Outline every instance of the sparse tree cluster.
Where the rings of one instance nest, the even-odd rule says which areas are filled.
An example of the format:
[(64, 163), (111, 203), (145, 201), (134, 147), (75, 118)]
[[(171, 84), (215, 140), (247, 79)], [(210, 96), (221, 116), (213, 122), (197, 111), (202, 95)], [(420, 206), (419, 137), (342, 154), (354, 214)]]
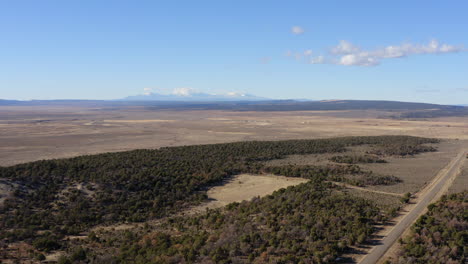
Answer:
[(372, 203), (363, 199), (351, 197), (332, 191), (330, 184), (314, 180), (307, 183), (277, 191), (271, 195), (248, 202), (234, 203), (227, 206), (225, 210), (218, 209), (209, 211), (199, 216), (178, 218), (168, 223), (160, 230), (140, 237), (135, 241), (128, 241), (124, 243), (119, 260), (123, 263), (335, 263), (337, 257), (350, 246), (363, 242), (374, 230), (373, 225), (382, 220), (382, 215)]

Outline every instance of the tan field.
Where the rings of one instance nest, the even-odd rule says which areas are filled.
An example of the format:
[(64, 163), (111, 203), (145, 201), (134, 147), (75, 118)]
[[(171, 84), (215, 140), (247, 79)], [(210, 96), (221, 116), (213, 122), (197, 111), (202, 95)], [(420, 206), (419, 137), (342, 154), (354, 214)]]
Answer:
[(168, 146), (229, 142), (248, 140), (303, 139), (343, 136), (376, 135), (394, 135), (398, 134), (431, 137), (457, 139), (468, 139), (468, 117), (440, 118), (424, 120), (398, 120), (378, 118), (392, 114), (388, 112), (368, 111), (357, 110), (353, 111), (245, 112), (211, 110), (189, 111), (153, 111), (138, 107), (130, 107), (117, 109), (37, 106), (33, 107), (15, 106), (1, 106), (0, 111), (0, 165), (4, 166), (42, 159), (71, 157), (79, 155), (128, 150), (140, 148), (156, 148)]
[(288, 177), (273, 175), (260, 175), (240, 174), (230, 179), (228, 183), (211, 188), (207, 193), (209, 200), (209, 202), (193, 208), (191, 210), (192, 213), (203, 212), (207, 209), (212, 209), (222, 207), (230, 203), (235, 202), (248, 201), (255, 197), (261, 196), (265, 196), (272, 193), (277, 190), (309, 181), (307, 179)]

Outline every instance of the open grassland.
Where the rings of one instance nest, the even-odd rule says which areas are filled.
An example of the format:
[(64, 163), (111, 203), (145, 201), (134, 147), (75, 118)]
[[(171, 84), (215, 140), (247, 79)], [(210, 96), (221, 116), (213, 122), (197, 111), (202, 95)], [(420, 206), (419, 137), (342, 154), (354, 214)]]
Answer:
[(144, 148), (157, 148), (167, 146), (173, 146), (255, 140), (307, 139), (342, 136), (383, 135), (407, 135), (442, 138), (451, 138), (468, 139), (468, 117), (452, 117), (421, 120), (403, 120), (383, 119), (378, 117), (393, 115), (395, 112), (352, 110), (354, 111), (304, 111), (282, 112), (244, 112), (209, 110), (178, 111), (174, 110), (148, 110), (141, 107), (106, 108), (90, 107), (2, 106), (0, 110), (0, 165), (11, 165), (41, 159), (71, 157), (86, 154), (92, 154)]

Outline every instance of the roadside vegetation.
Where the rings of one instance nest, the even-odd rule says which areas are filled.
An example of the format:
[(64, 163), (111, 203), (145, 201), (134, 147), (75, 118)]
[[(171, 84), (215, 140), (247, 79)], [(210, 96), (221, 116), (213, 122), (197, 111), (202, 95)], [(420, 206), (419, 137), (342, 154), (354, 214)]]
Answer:
[[(318, 186), (325, 189), (332, 186), (325, 181), (342, 181), (357, 185), (391, 184), (398, 182), (398, 178), (364, 171), (357, 165), (267, 167), (264, 162), (292, 155), (335, 153), (345, 153), (348, 146), (371, 145), (377, 151), (386, 155), (411, 155), (435, 149), (425, 144), (438, 143), (436, 139), (401, 136), (382, 136), (378, 137), (348, 137), (329, 139), (277, 141), (260, 141), (162, 148), (157, 150), (141, 150), (85, 156), (75, 158), (39, 161), (8, 167), (0, 167), (0, 178), (17, 186), (12, 197), (8, 198), (0, 209), (0, 238), (4, 243), (23, 242), (33, 245), (38, 251), (46, 253), (58, 249), (67, 249), (67, 242), (63, 240), (66, 236), (80, 234), (97, 225), (121, 222), (139, 222), (166, 217), (191, 205), (207, 200), (206, 189), (240, 173), (271, 173), (310, 179)], [(274, 245), (273, 258), (285, 250), (287, 256), (298, 245), (315, 237), (303, 227), (303, 217), (313, 217), (327, 223), (334, 223), (337, 234), (324, 234), (319, 244), (308, 244), (310, 249), (319, 253), (304, 252), (308, 258), (329, 262), (348, 245), (361, 241), (371, 232), (374, 221), (379, 221), (382, 216), (376, 212), (372, 203), (336, 195), (323, 190), (318, 190), (310, 184), (295, 188), (287, 188), (284, 195), (277, 194), (243, 206), (234, 206), (237, 214), (243, 215), (242, 219), (227, 212), (210, 213), (223, 215), (217, 220), (219, 227), (210, 222), (199, 221), (207, 224), (206, 229), (218, 234), (228, 233), (228, 226), (222, 225), (223, 221), (231, 222), (233, 229), (239, 223), (244, 223), (237, 228), (244, 227), (247, 221), (263, 215), (272, 222), (275, 217), (287, 220), (269, 224), (278, 226), (288, 223), (290, 230), (285, 232), (291, 236), (291, 245)], [(253, 244), (243, 253), (229, 253), (233, 248), (227, 249), (217, 245), (199, 252), (195, 255), (224, 260), (236, 256), (257, 260), (270, 244), (276, 231), (262, 221), (254, 230)], [(173, 253), (172, 241), (166, 248), (167, 252), (155, 253), (150, 250), (147, 254), (156, 257), (183, 258), (188, 261), (183, 252)], [(187, 231), (184, 239), (201, 237), (206, 243), (220, 238)], [(123, 247), (121, 261), (127, 261), (136, 251)], [(275, 210), (266, 212), (259, 208), (257, 202)], [(353, 225), (357, 228), (351, 237), (344, 235)], [(322, 208), (329, 208), (333, 214), (321, 216)], [(168, 238), (182, 245), (189, 242), (179, 241), (179, 236)], [(234, 232), (234, 238), (240, 241), (240, 237), (247, 234)], [(297, 213), (287, 217), (284, 210)], [(186, 230), (191, 230), (191, 226), (184, 222)], [(278, 208), (283, 202), (290, 205)], [(76, 256), (82, 256), (84, 251), (79, 251)], [(363, 208), (350, 206), (355, 203)], [(203, 250), (201, 246), (192, 250)], [(300, 239), (295, 241), (294, 235)]]
[(437, 203), (431, 204), (428, 208), (428, 212), (419, 218), (415, 224), (411, 227), (411, 234), (401, 241), (401, 249), (397, 258), (393, 263), (454, 263), (467, 263), (468, 257), (468, 191), (444, 196)]

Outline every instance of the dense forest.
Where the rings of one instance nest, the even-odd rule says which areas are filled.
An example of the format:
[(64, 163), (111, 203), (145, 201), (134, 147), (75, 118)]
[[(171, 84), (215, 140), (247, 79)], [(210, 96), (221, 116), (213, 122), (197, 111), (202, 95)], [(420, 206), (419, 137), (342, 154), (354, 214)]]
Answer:
[[(329, 139), (274, 141), (259, 141), (161, 148), (157, 150), (140, 150), (84, 156), (74, 158), (38, 161), (9, 167), (0, 167), (0, 178), (8, 181), (16, 187), (12, 197), (5, 201), (4, 206), (0, 208), (0, 238), (5, 242), (23, 241), (32, 244), (38, 249), (45, 252), (64, 247), (62, 238), (68, 235), (76, 235), (96, 225), (120, 222), (137, 222), (166, 216), (190, 205), (205, 201), (207, 188), (240, 173), (269, 173), (308, 178), (320, 183), (325, 180), (342, 181), (358, 185), (383, 184), (391, 184), (399, 181), (395, 177), (387, 175), (377, 175), (362, 170), (356, 165), (280, 167), (267, 167), (265, 161), (282, 158), (295, 154), (334, 153), (345, 153), (348, 147), (360, 145), (372, 145), (372, 151), (381, 155), (411, 155), (436, 149), (425, 144), (438, 142), (438, 140), (415, 137), (399, 136), (381, 136), (379, 137), (348, 137)], [(361, 217), (356, 210), (356, 219)], [(331, 250), (331, 256), (336, 255)]]
[(397, 260), (394, 260), (395, 263), (413, 263), (430, 264), (434, 263), (460, 264), (468, 262), (468, 191), (444, 196), (437, 203), (429, 205), (427, 213), (420, 217), (411, 229), (411, 234), (401, 241), (401, 249)]

